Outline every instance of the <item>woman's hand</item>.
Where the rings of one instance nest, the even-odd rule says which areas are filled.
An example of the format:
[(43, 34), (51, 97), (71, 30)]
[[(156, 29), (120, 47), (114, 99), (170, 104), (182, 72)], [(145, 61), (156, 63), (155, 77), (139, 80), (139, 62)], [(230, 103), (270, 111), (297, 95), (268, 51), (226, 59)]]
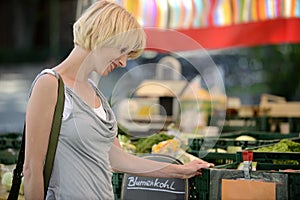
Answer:
[(194, 176), (197, 176), (202, 175), (202, 169), (205, 168), (209, 168), (214, 167), (214, 164), (210, 163), (207, 162), (200, 159), (194, 159), (194, 160), (184, 165), (182, 165), (182, 171), (183, 173), (181, 178), (186, 179), (186, 178), (190, 178)]

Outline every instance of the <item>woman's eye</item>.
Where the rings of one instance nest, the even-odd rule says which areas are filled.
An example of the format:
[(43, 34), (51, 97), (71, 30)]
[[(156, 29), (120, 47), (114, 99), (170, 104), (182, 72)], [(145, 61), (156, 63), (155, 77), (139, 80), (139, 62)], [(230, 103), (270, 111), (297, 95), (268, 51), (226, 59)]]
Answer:
[(125, 52), (129, 49), (127, 48), (122, 48), (120, 51), (121, 54), (127, 53)]

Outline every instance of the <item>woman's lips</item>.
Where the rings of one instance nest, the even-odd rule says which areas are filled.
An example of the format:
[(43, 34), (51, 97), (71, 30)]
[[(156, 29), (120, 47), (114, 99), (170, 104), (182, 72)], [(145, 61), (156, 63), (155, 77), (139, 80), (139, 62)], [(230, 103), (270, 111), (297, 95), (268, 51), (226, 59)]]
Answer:
[(114, 62), (112, 63), (115, 69), (116, 68), (118, 67), (118, 64)]
[(114, 62), (112, 62), (110, 66), (110, 72), (114, 70), (114, 69), (118, 67), (118, 64)]

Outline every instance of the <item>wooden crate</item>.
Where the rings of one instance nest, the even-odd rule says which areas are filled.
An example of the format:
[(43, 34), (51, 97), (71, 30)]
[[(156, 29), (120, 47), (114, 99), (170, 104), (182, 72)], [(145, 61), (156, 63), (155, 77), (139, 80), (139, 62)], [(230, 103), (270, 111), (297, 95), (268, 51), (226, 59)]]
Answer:
[(262, 94), (261, 99), (259, 107), (259, 114), (263, 116), (268, 115), (266, 116), (277, 117), (300, 117), (300, 102), (287, 102), (285, 98), (283, 97), (267, 94)]

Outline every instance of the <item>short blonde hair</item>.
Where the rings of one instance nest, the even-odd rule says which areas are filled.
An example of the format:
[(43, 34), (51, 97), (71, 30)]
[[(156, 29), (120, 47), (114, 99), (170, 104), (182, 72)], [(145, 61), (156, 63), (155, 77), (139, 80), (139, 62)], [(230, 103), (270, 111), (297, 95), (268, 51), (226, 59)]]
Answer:
[(129, 13), (126, 9), (119, 5), (113, 2), (104, 0), (100, 0), (91, 5), (74, 24), (73, 29), (74, 40), (74, 44), (79, 46), (87, 50), (94, 50), (97, 48), (105, 47), (126, 48), (129, 50), (128, 57), (132, 59), (138, 57), (142, 52), (145, 47), (146, 39), (145, 32), (137, 21), (135, 17)]

